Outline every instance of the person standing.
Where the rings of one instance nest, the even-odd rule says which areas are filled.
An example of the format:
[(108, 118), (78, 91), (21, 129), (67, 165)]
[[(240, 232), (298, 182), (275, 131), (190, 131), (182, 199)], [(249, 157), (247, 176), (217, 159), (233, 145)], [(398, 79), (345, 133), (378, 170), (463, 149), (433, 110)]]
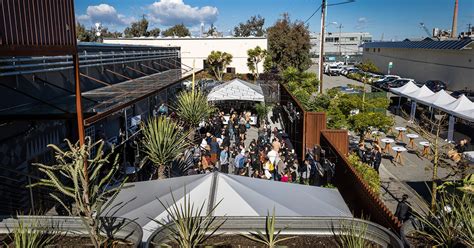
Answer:
[(220, 170), (225, 173), (228, 173), (229, 157), (229, 148), (228, 146), (224, 146), (223, 150), (221, 151), (219, 161), (220, 159)]
[(376, 146), (374, 149), (373, 158), (373, 168), (375, 169), (377, 173), (379, 173), (379, 169), (382, 159), (381, 151), (380, 147)]
[(402, 224), (409, 219), (410, 215), (410, 207), (407, 202), (408, 196), (409, 195), (405, 194), (402, 196), (402, 200), (397, 204), (395, 215)]

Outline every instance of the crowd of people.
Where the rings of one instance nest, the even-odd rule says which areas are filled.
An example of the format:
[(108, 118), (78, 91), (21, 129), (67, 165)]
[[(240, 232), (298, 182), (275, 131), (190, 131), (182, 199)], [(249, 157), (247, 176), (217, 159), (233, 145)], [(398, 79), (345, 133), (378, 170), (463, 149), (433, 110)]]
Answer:
[(356, 151), (358, 156), (361, 160), (363, 162), (367, 164), (373, 168), (379, 173), (379, 168), (382, 161), (382, 149), (378, 144), (374, 144), (371, 148), (367, 148), (364, 143), (359, 143), (358, 147)]
[(263, 121), (257, 132), (257, 138), (248, 140), (248, 131), (251, 127), (250, 122), (250, 112), (244, 111), (239, 113), (231, 108), (227, 115), (221, 111), (199, 125), (199, 129), (202, 139), (192, 149), (194, 165), (187, 173), (192, 174), (209, 173), (213, 171), (219, 171), (232, 174), (276, 181), (317, 185), (322, 181), (317, 179), (324, 174), (324, 169), (317, 169), (325, 167), (320, 165), (320, 155), (316, 156), (309, 151), (303, 165), (299, 164), (295, 151), (286, 133), (274, 126), (273, 129), (267, 120)]

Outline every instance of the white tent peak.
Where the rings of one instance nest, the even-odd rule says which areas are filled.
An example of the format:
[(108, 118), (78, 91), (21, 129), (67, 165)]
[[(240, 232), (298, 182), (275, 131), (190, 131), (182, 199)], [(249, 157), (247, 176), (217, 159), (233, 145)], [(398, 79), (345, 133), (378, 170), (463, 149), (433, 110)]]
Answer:
[(215, 172), (213, 173), (134, 183), (127, 183), (110, 205), (109, 209), (105, 212), (107, 216), (123, 217), (135, 220), (144, 230), (143, 240), (147, 240), (159, 226), (154, 220), (166, 221), (168, 216), (165, 209), (157, 199), (166, 204), (172, 204), (171, 191), (179, 207), (187, 196), (196, 208), (204, 204), (204, 215), (217, 205), (212, 216), (265, 216), (274, 209), (277, 216), (314, 217), (352, 217), (351, 213), (337, 189), (333, 189), (265, 180)]
[(429, 89), (426, 85), (424, 85), (416, 91), (408, 93), (407, 94), (408, 97), (417, 99), (424, 98), (428, 97), (435, 94), (434, 92)]
[(257, 101), (262, 102), (264, 101), (264, 97), (262, 88), (258, 85), (236, 78), (235, 79), (214, 87), (208, 95), (208, 101), (238, 100), (247, 101)]
[(474, 110), (474, 103), (472, 102), (463, 94), (459, 98), (452, 102), (444, 106), (445, 109), (449, 111), (455, 111), (453, 112), (460, 111), (465, 111)]
[(394, 92), (394, 93), (406, 96), (411, 93), (413, 93), (419, 90), (420, 88), (415, 84), (411, 81), (410, 81), (401, 87), (395, 88), (391, 88), (390, 91)]

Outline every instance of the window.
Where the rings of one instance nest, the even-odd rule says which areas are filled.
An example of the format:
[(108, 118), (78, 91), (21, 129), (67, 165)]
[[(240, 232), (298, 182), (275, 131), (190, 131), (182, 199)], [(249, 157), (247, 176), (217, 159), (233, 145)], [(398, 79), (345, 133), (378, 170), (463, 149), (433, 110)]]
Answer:
[(380, 50), (382, 49), (378, 48), (378, 52), (380, 52)]
[(334, 37), (328, 37), (324, 40), (327, 42), (334, 42)]
[(350, 37), (349, 40), (351, 41), (355, 41), (355, 37)]
[(376, 48), (373, 48), (373, 52), (376, 52)]

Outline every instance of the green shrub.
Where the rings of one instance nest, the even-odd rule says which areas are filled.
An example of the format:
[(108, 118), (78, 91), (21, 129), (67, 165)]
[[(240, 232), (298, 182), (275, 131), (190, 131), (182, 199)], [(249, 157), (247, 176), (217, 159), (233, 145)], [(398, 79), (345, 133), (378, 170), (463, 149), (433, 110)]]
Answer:
[(361, 63), (355, 66), (362, 70), (366, 72), (379, 73), (379, 69), (377, 67), (373, 62), (369, 60), (366, 60)]
[(381, 184), (379, 174), (371, 167), (367, 164), (362, 162), (359, 157), (355, 154), (351, 153), (348, 157), (349, 162), (356, 170), (365, 181), (375, 194), (378, 195), (380, 194), (380, 190)]

